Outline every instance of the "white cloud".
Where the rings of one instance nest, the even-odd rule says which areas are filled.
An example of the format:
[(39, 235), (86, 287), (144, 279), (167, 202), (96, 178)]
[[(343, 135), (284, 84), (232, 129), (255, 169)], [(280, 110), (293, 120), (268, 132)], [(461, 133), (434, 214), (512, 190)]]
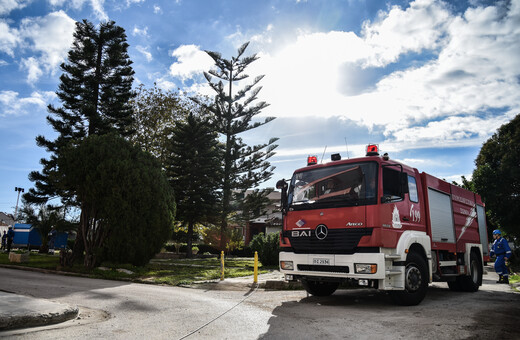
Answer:
[(53, 100), (57, 96), (52, 92), (33, 92), (30, 97), (19, 98), (19, 94), (14, 91), (0, 91), (0, 117), (11, 115), (16, 116), (28, 114), (36, 110), (40, 110), (44, 109), (49, 101)]
[[(262, 114), (291, 117), (312, 116), (343, 116), (369, 127), (384, 125), (389, 142), (394, 141), (402, 146), (411, 141), (426, 146), (430, 143), (479, 146), (493, 131), (520, 111), (520, 86), (518, 78), (520, 71), (520, 32), (518, 24), (520, 1), (513, 1), (504, 17), (504, 7), (470, 8), (462, 16), (449, 12), (446, 6), (437, 1), (421, 0), (413, 3), (404, 11), (395, 6), (387, 13), (381, 13), (377, 21), (364, 24), (363, 36), (351, 32), (301, 33), (295, 42), (274, 53), (260, 53), (261, 59), (250, 66), (249, 74), (266, 74), (259, 97), (271, 104)], [(396, 61), (409, 52), (417, 53), (423, 65), (404, 66), (392, 72), (372, 66), (383, 66)], [(379, 71), (380, 77), (356, 93), (349, 93), (345, 90), (370, 73)], [(492, 108), (507, 112), (497, 117), (483, 117), (482, 113)], [(422, 58), (421, 52), (427, 52)]]
[(39, 61), (35, 58), (34, 57), (30, 57), (26, 59), (24, 58), (22, 59), (20, 64), (21, 68), (27, 71), (27, 82), (31, 84), (35, 83), (41, 76), (44, 72), (41, 70)]
[(153, 5), (154, 11), (154, 13), (157, 14), (162, 14), (163, 12), (160, 6), (155, 4)]
[(411, 51), (415, 52), (419, 52), (424, 49), (432, 50), (438, 48), (442, 43), (441, 38), (446, 27), (452, 19), (444, 4), (441, 2), (429, 0), (416, 0), (410, 4), (409, 8), (403, 11), (400, 7), (394, 6), (388, 13), (384, 12), (380, 12), (377, 21), (373, 23), (366, 21), (363, 26), (363, 37), (366, 43), (371, 50), (371, 54), (365, 62), (367, 65), (383, 66), (389, 63), (397, 61), (400, 55)]
[(0, 51), (5, 53), (14, 58), (14, 50), (18, 45), (21, 41), (20, 35), (17, 29), (14, 29), (9, 26), (6, 21), (0, 19)]
[(127, 6), (131, 6), (132, 4), (141, 3), (145, 2), (145, 0), (126, 0), (126, 2)]
[[(278, 38), (275, 26), (269, 25), (260, 33), (243, 32), (239, 28), (225, 39), (233, 44), (237, 41), (252, 41), (249, 51), (261, 46), (260, 58), (247, 69), (249, 75), (265, 74), (259, 98), (272, 104), (261, 113), (268, 116), (289, 117), (316, 116), (325, 117), (338, 116), (347, 118), (369, 128), (384, 127), (387, 143), (398, 149), (408, 148), (412, 140), (416, 147), (446, 146), (478, 146), (500, 126), (520, 111), (520, 31), (518, 21), (520, 14), (520, 0), (508, 2), (496, 2), (491, 6), (470, 7), (463, 13), (453, 12), (450, 5), (438, 0), (415, 0), (405, 9), (395, 6), (379, 14), (375, 20), (364, 23), (361, 33), (337, 31), (325, 32), (312, 32), (300, 29), (297, 37), (287, 44), (287, 39)], [(178, 60), (170, 66), (170, 75), (184, 81), (191, 79), (190, 89), (208, 90), (199, 73), (213, 67), (213, 62), (196, 45), (183, 45), (172, 54)], [(274, 40), (283, 39), (284, 45)], [(273, 50), (273, 46), (284, 46)]]
[(454, 181), (458, 183), (458, 184), (462, 184), (462, 176), (464, 176), (467, 180), (471, 180), (472, 178), (472, 173), (468, 173), (470, 174), (461, 174), (446, 176), (443, 177), (444, 180), (450, 183)]
[(4, 60), (0, 59), (0, 66), (6, 66), (10, 64), (8, 63)]
[(147, 61), (149, 62), (153, 60), (152, 54), (149, 51), (149, 47), (145, 47), (138, 45), (137, 44), (136, 48), (140, 53), (144, 55)]
[(86, 3), (90, 4), (94, 14), (100, 21), (107, 21), (109, 18), (104, 9), (104, 0), (67, 0), (69, 1), (63, 0), (48, 0), (54, 7), (58, 7), (66, 3), (69, 6), (77, 10), (81, 10)]
[(157, 87), (166, 91), (174, 90), (177, 89), (177, 85), (174, 83), (170, 81), (163, 78), (159, 78), (155, 80), (155, 82), (157, 85)]
[(473, 139), (476, 145), (480, 145), (480, 141), (484, 139), (495, 132), (498, 127), (510, 120), (507, 116), (501, 116), (490, 118), (481, 118), (472, 116), (460, 117), (451, 116), (439, 121), (433, 121), (424, 126), (406, 128), (393, 133), (396, 142), (400, 142), (404, 144), (411, 143), (426, 143), (432, 147), (440, 147), (448, 145), (456, 145), (461, 140), (469, 141)]
[(6, 15), (8, 14), (12, 11), (17, 9), (21, 9), (25, 7), (30, 3), (33, 1), (31, 0), (1, 0), (0, 3), (0, 15)]
[(62, 11), (49, 13), (46, 17), (29, 18), (23, 19), (20, 28), (21, 35), (24, 39), (29, 41), (28, 48), (36, 53), (36, 55), (26, 59), (22, 62), (22, 68), (29, 70), (28, 79), (29, 83), (37, 80), (44, 72), (52, 74), (57, 70), (60, 64), (67, 57), (67, 52), (72, 45), (75, 26), (75, 21)]
[(213, 65), (213, 60), (203, 51), (201, 51), (199, 46), (193, 45), (182, 45), (172, 52), (172, 56), (176, 58), (177, 62), (173, 63), (170, 67), (170, 75), (174, 77), (178, 77), (183, 81), (190, 78), (207, 70)]
[(104, 3), (104, 0), (90, 0), (92, 8), (95, 14), (99, 20), (103, 21), (107, 21), (109, 18), (107, 14), (105, 12), (103, 7)]
[(148, 27), (145, 26), (144, 28), (140, 29), (139, 27), (135, 26), (132, 32), (133, 37), (134, 36), (139, 36), (148, 37)]
[(62, 4), (64, 4), (66, 0), (48, 0), (49, 4), (54, 7), (59, 7), (64, 5)]

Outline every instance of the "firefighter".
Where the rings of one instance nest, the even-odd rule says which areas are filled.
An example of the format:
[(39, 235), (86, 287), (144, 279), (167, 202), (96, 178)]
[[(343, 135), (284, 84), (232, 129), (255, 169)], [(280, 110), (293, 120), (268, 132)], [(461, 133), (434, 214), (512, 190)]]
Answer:
[(495, 240), (493, 244), (491, 249), (490, 256), (496, 256), (495, 266), (495, 270), (499, 276), (499, 280), (497, 283), (509, 284), (508, 275), (508, 270), (506, 266), (506, 261), (511, 257), (512, 253), (508, 243), (501, 235), (501, 231), (497, 229), (493, 231), (493, 237)]

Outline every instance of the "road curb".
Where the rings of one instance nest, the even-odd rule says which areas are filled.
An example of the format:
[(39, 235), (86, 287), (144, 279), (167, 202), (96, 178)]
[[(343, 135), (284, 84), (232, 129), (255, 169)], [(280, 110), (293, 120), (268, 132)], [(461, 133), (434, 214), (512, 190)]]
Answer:
[(91, 277), (87, 274), (78, 273), (47, 269), (39, 268), (22, 266), (12, 265), (0, 264), (0, 268), (13, 269), (29, 271), (42, 273), (68, 276), (72, 276), (89, 278)]
[(17, 294), (5, 291), (0, 291), (0, 298), (2, 302), (0, 305), (0, 331), (32, 327), (51, 325), (67, 321), (73, 319), (78, 316), (79, 311), (78, 307), (42, 299)]
[(18, 316), (0, 317), (0, 331), (11, 330), (15, 329), (51, 325), (60, 323), (76, 318), (80, 310), (76, 307), (68, 307), (62, 311), (58, 313), (31, 314)]

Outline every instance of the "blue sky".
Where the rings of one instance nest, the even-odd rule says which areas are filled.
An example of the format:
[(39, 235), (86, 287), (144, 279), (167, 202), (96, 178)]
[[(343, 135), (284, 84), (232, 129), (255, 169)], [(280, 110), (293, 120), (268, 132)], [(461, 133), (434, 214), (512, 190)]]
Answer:
[(213, 65), (204, 50), (218, 51), (229, 59), (241, 44), (250, 41), (246, 54), (257, 53), (260, 58), (247, 71), (252, 76), (265, 74), (259, 98), (271, 104), (261, 114), (278, 117), (274, 121), (243, 136), (248, 143), (264, 143), (271, 137), (280, 137), (277, 153), (271, 160), (276, 167), (274, 178), (265, 186), (273, 186), (276, 179), (290, 177), (293, 170), (304, 165), (308, 154), (322, 156), (326, 147), (325, 160), (336, 152), (353, 157), (363, 156), (365, 144), (376, 143), (393, 158), (445, 179), (458, 181), (461, 175), (470, 176), (480, 147), (497, 129), (520, 112), (520, 0), (504, 1), (461, 1), (277, 0), (256, 1), (236, 0), (168, 0), (0, 0), (0, 211), (13, 212), (16, 201), (15, 187), (31, 188), (33, 184), (26, 178), (31, 170), (41, 170), (40, 158), (47, 157), (46, 152), (35, 145), (35, 136), (41, 134), (51, 139), (55, 135), (45, 120), (47, 103), (58, 105), (55, 94), (60, 74), (59, 66), (71, 45), (74, 23), (85, 18), (95, 23), (109, 19), (126, 29), (135, 73), (135, 86), (141, 83), (150, 88), (155, 81), (161, 88), (211, 94), (201, 73)]

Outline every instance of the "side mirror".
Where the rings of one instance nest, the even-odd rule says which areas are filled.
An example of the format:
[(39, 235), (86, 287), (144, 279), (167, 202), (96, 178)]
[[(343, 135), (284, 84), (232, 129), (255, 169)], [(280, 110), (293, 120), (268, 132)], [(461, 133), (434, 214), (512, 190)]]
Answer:
[(279, 180), (276, 184), (276, 188), (278, 189), (282, 189), (287, 188), (287, 184), (285, 180), (286, 179), (283, 179)]

